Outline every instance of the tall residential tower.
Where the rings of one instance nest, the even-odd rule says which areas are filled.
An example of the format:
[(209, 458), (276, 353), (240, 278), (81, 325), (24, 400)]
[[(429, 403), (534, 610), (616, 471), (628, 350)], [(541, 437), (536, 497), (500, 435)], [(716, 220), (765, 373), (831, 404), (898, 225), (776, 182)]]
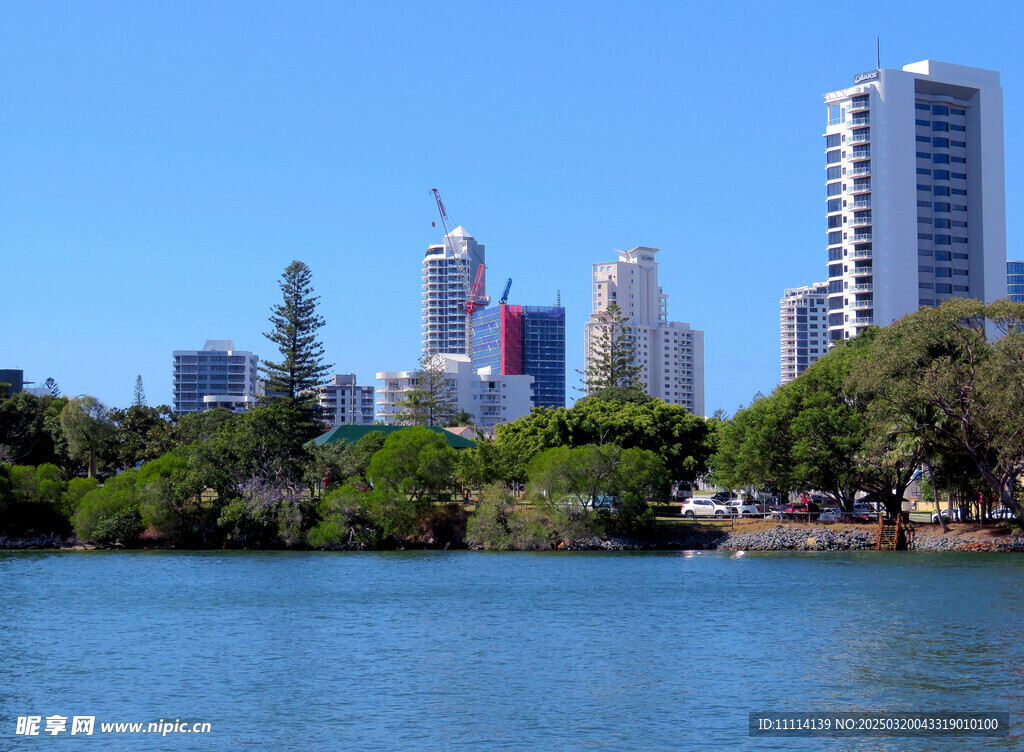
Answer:
[(585, 358), (589, 366), (595, 329), (600, 326), (599, 315), (612, 303), (617, 303), (628, 324), (636, 349), (635, 364), (641, 368), (640, 382), (647, 393), (668, 403), (683, 405), (695, 415), (704, 416), (704, 331), (692, 329), (688, 323), (668, 321), (667, 298), (658, 283), (658, 264), (655, 260), (656, 248), (638, 247), (628, 251), (618, 251), (619, 261), (593, 264), (593, 302), (591, 319), (585, 326)]
[[(479, 243), (460, 225), (446, 236), (443, 243), (429, 246), (422, 263), (422, 339), (424, 352), (430, 354), (467, 354), (467, 317), (465, 307), (467, 297), (466, 280), (475, 281), (478, 270), (485, 264), (485, 246)], [(483, 274), (483, 288), (477, 302), (482, 305), (487, 304), (485, 278)]]
[(824, 283), (816, 283), (803, 287), (786, 289), (780, 305), (781, 384), (793, 380), (826, 353), (828, 348), (828, 314), (827, 303), (828, 285)]
[(1006, 255), (1002, 93), (998, 72), (926, 60), (907, 65), (901, 70), (879, 69), (856, 75), (853, 86), (824, 95), (828, 122), (825, 130), (829, 332), (831, 341), (849, 338), (871, 324), (883, 326), (908, 313), (955, 296), (991, 301), (1006, 296)]
[(235, 350), (232, 340), (207, 340), (201, 351), (174, 351), (174, 412), (179, 415), (223, 407), (238, 413), (248, 409), (257, 402), (257, 369), (259, 358), (251, 352)]

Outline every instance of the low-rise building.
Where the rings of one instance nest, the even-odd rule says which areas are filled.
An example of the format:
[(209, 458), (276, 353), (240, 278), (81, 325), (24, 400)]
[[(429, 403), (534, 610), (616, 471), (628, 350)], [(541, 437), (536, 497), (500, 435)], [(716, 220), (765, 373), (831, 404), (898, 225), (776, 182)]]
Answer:
[[(528, 375), (503, 375), (488, 367), (473, 370), (471, 360), (466, 355), (437, 355), (435, 363), (444, 373), (447, 390), (454, 412), (467, 412), (473, 425), (488, 430), (501, 423), (508, 422), (529, 413), (532, 408), (533, 377)], [(376, 377), (383, 385), (377, 392), (377, 419), (385, 424), (394, 425), (403, 423), (406, 410), (402, 403), (411, 391), (419, 387), (420, 370), (408, 370), (393, 372), (377, 372)]]
[(330, 383), (317, 388), (318, 397), (317, 401), (321, 417), (324, 421), (333, 426), (348, 425), (369, 425), (374, 422), (375, 404), (375, 386), (358, 386), (355, 373), (351, 374), (333, 374)]

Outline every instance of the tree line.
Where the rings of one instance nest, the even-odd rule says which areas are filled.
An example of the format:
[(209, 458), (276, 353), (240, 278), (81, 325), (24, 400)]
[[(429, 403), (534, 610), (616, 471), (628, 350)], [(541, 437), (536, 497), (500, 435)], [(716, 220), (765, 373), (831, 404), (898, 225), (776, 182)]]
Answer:
[(726, 486), (765, 485), (781, 489), (820, 489), (848, 509), (859, 492), (868, 492), (893, 515), (900, 513), (903, 497), (912, 480), (923, 472), (932, 490), (942, 492), (964, 507), (981, 497), (984, 507), (998, 503), (1024, 518), (1015, 488), (1024, 466), (1024, 304), (1003, 300), (987, 305), (975, 300), (954, 298), (910, 314), (883, 329), (871, 328), (838, 346), (794, 380), (742, 410), (724, 424), (712, 463), (716, 481)]
[[(629, 363), (628, 327), (611, 312), (608, 332), (616, 357), (592, 360), (584, 381), (590, 394), (568, 408), (537, 408), (468, 449), (454, 450), (429, 425), (449, 409), (434, 390), (437, 374), (425, 374), (410, 402), (410, 422), (423, 424), (392, 433), (371, 432), (355, 443), (319, 444), (311, 441), (326, 428), (318, 421), (314, 391), (328, 371), (316, 332), (322, 327), (307, 266), (294, 261), (281, 277), (283, 303), (272, 308), (270, 337), (282, 358), (264, 365), (269, 387), (261, 405), (239, 415), (220, 409), (178, 417), (165, 406), (147, 407), (140, 383), (133, 406), (108, 410), (93, 398), (0, 393), (0, 536), (69, 535), (106, 544), (193, 547), (390, 547), (415, 542), (495, 548), (546, 548), (566, 539), (614, 534), (645, 535), (653, 528), (652, 502), (666, 499), (672, 481), (691, 481), (709, 474), (724, 487), (767, 486), (780, 491), (819, 488), (847, 507), (866, 490), (897, 514), (906, 488), (923, 467), (933, 488), (966, 500), (978, 494), (1021, 512), (1013, 491), (1024, 461), (1024, 304), (952, 300), (840, 344), (802, 375), (735, 414), (705, 419), (644, 394)], [(594, 502), (615, 496), (615, 512)]]

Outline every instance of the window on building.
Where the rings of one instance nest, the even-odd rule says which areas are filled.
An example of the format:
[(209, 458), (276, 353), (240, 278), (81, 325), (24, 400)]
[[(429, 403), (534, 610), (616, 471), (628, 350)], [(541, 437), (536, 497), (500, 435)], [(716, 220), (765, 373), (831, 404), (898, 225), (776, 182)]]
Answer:
[(934, 195), (939, 196), (950, 196), (950, 188), (947, 186), (934, 186), (933, 191)]
[(948, 132), (950, 129), (949, 123), (942, 121), (932, 121), (931, 128), (933, 132)]
[(949, 139), (945, 137), (933, 137), (932, 142), (933, 146), (938, 147), (944, 147), (948, 148), (950, 144)]
[(935, 287), (936, 293), (943, 293), (948, 294), (952, 292), (951, 285), (947, 283), (937, 283)]
[(939, 115), (948, 116), (949, 112), (948, 106), (944, 105), (932, 105), (932, 115)]

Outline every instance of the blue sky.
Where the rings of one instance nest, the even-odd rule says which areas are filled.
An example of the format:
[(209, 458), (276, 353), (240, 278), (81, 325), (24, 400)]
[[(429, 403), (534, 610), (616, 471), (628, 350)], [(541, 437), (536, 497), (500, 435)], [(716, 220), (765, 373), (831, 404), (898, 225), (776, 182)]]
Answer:
[(657, 246), (670, 317), (706, 331), (706, 409), (733, 411), (779, 379), (778, 300), (784, 289), (825, 278), (821, 93), (851, 85), (853, 74), (875, 67), (875, 36), (880, 35), (883, 68), (928, 58), (1001, 71), (1004, 90), (1009, 256), (1022, 256), (1015, 210), (1022, 198), (1019, 128), (1024, 90), (1019, 34), (1024, 11), (1011, 3), (863, 2), (845, 10), (816, 3), (420, 3), (250, 2), (3, 3), (0, 7), (0, 367), (23, 368), (29, 381), (55, 377), (66, 394), (89, 393), (114, 406), (130, 404), (137, 373), (142, 375), (150, 404), (171, 403), (172, 350), (200, 348), (206, 339), (228, 338), (263, 357), (275, 357), (263, 335), (281, 271), (294, 258), (310, 264), (327, 326), (320, 330), (334, 368), (372, 384), (375, 371), (414, 367), (420, 347), (420, 260), (427, 245), (441, 238), (430, 188), (439, 188), (452, 218), (487, 246), (489, 293), (496, 299), (507, 276), (513, 278), (512, 303), (566, 305), (569, 382), (582, 365), (582, 328), (590, 310), (590, 265), (629, 245)]

